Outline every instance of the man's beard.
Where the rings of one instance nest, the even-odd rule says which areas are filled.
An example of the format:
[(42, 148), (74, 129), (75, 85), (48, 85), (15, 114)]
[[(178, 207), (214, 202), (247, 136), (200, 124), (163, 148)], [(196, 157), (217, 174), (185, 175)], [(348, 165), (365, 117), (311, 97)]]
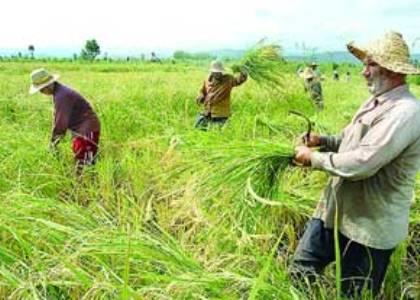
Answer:
[(386, 92), (390, 89), (390, 83), (388, 79), (388, 77), (383, 74), (378, 74), (378, 75), (374, 77), (371, 81), (368, 81), (368, 89), (371, 94), (375, 96), (377, 96)]

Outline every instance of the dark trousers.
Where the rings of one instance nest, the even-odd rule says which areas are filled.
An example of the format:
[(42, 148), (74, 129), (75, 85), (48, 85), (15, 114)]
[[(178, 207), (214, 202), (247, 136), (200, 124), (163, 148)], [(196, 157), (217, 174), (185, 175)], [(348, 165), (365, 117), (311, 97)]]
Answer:
[[(347, 297), (358, 297), (364, 288), (368, 289), (375, 296), (379, 293), (383, 282), (393, 249), (385, 250), (371, 248), (360, 244), (351, 240), (339, 233), (339, 244), (341, 256), (341, 261), (342, 293)], [(322, 220), (318, 219), (312, 219), (307, 223), (305, 231), (297, 246), (290, 271), (293, 280), (306, 278), (313, 283), (326, 266), (335, 260), (334, 230), (325, 228)]]
[(197, 118), (196, 120), (195, 127), (200, 129), (203, 130), (208, 130), (208, 128), (212, 125), (217, 125), (221, 127), (225, 124), (228, 119), (227, 117), (213, 117), (200, 114)]

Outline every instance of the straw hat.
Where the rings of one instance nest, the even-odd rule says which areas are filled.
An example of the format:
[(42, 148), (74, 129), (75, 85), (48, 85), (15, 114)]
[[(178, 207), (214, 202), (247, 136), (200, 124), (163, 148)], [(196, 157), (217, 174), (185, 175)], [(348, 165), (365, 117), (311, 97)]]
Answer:
[(302, 73), (301, 71), (300, 77), (304, 79), (310, 79), (316, 77), (316, 76), (314, 72), (311, 68), (307, 67), (306, 67)]
[(53, 75), (49, 73), (49, 72), (42, 68), (41, 69), (37, 69), (32, 72), (30, 76), (31, 84), (29, 91), (29, 94), (34, 94), (39, 91), (43, 88), (55, 82), (59, 77), (59, 75), (55, 74)]
[(410, 63), (410, 58), (409, 49), (401, 34), (393, 31), (387, 33), (382, 37), (370, 43), (364, 47), (356, 46), (354, 42), (347, 44), (348, 50), (357, 58), (362, 61), (364, 61), (366, 57), (370, 57), (374, 61), (382, 67), (394, 72), (402, 74), (413, 74), (420, 75), (420, 70)]
[(220, 73), (224, 74), (225, 72), (225, 70), (221, 61), (217, 60), (211, 61), (210, 72), (215, 73)]

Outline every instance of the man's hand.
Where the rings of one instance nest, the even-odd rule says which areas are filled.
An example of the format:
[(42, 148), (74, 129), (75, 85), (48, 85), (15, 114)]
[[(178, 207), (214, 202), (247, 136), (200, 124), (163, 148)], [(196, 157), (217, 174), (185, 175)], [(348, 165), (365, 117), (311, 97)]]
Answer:
[(235, 73), (237, 73), (241, 71), (241, 66), (237, 64), (235, 64), (231, 66), (232, 71)]
[(51, 142), (48, 147), (48, 151), (56, 157), (58, 156), (58, 153), (57, 144)]
[(203, 104), (205, 100), (205, 96), (203, 95), (199, 95), (196, 99), (196, 103), (199, 104)]
[(310, 133), (309, 140), (306, 133), (305, 133), (298, 137), (297, 145), (304, 145), (308, 147), (317, 147), (321, 146), (321, 142), (320, 135)]
[(58, 153), (57, 145), (59, 144), (61, 137), (62, 136), (57, 135), (53, 135), (51, 139), (51, 141), (49, 145), (49, 150), (54, 156), (58, 156), (59, 151)]
[(311, 166), (311, 155), (312, 151), (309, 147), (305, 146), (299, 146), (295, 148), (295, 156), (293, 161), (296, 165), (301, 166)]

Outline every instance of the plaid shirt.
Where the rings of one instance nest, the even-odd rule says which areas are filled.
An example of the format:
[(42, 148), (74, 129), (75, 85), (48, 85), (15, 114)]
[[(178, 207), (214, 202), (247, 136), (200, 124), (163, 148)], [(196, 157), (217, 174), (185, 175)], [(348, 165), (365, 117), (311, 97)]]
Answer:
[(339, 231), (347, 237), (357, 242), (370, 247), (380, 249), (392, 249), (407, 236), (409, 220), (409, 210), (413, 196), (416, 174), (420, 166), (420, 104), (409, 91), (407, 85), (402, 85), (388, 92), (376, 97), (371, 97), (358, 111), (349, 125), (345, 128), (340, 136), (322, 137), (321, 142), (324, 146), (323, 153), (317, 152), (312, 153), (311, 160), (313, 168), (327, 171), (332, 175), (315, 212), (314, 217), (322, 219), (328, 228), (333, 228), (337, 202), (338, 208)]

